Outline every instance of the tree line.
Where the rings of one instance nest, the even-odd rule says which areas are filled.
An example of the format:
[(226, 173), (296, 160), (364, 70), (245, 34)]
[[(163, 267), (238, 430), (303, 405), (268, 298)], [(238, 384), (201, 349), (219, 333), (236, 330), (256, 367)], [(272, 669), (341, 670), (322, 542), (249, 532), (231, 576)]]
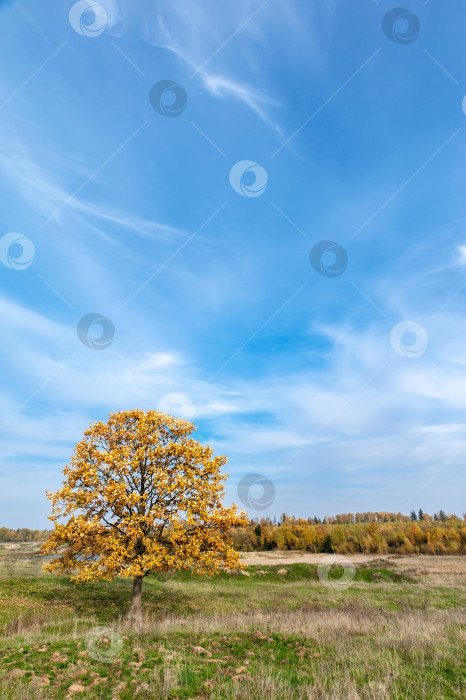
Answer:
[(408, 516), (400, 514), (372, 512), (326, 516), (322, 519), (316, 517), (304, 519), (283, 514), (279, 520), (267, 518), (250, 520), (249, 524), (231, 531), (233, 546), (240, 551), (295, 550), (323, 553), (353, 554), (358, 553), (373, 554), (466, 554), (466, 514), (461, 518), (453, 514), (446, 514), (442, 511), (432, 516), (421, 511)]
[(46, 530), (31, 529), (25, 528), (11, 529), (6, 527), (0, 527), (0, 542), (12, 542), (16, 543), (37, 542), (45, 541), (50, 531)]
[[(441, 510), (432, 516), (419, 509), (408, 516), (400, 513), (378, 512), (350, 513), (332, 516), (301, 518), (282, 514), (279, 519), (273, 518), (251, 519), (248, 525), (231, 529), (230, 533), (234, 548), (238, 551), (297, 550), (313, 552), (333, 552), (343, 554), (359, 553), (440, 554), (455, 554), (466, 553), (466, 514), (461, 518), (454, 514), (447, 514)], [(50, 531), (24, 528), (12, 529), (0, 526), (0, 542), (22, 542), (45, 541)]]

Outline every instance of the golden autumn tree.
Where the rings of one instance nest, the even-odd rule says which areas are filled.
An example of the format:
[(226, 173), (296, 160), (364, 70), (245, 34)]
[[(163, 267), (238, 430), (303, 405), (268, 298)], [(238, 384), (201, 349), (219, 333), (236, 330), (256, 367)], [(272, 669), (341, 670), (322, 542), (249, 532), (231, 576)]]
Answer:
[(142, 581), (149, 573), (180, 569), (211, 575), (226, 567), (233, 570), (240, 567), (239, 556), (232, 546), (228, 534), (231, 527), (244, 525), (248, 522), (245, 512), (238, 513), (236, 505), (226, 508), (222, 506), (224, 474), (219, 470), (227, 461), (225, 456), (214, 456), (212, 448), (202, 445), (190, 436), (195, 429), (193, 423), (155, 411), (130, 410), (111, 414), (107, 422), (97, 422), (84, 432), (84, 437), (76, 446), (69, 465), (64, 467), (64, 482), (62, 488), (46, 495), (53, 505), (49, 518), (54, 524), (54, 529), (42, 548), (42, 553), (59, 555), (45, 568), (60, 574), (69, 573), (72, 579), (79, 581), (109, 580), (116, 576), (130, 577), (134, 580), (130, 616), (140, 619), (142, 614), (141, 603)]

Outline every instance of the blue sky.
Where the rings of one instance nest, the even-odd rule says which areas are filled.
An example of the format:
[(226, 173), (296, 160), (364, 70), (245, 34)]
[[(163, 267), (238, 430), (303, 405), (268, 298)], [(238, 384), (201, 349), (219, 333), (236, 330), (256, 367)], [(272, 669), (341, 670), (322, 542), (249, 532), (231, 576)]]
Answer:
[[(73, 2), (24, 0), (0, 3), (0, 171), (2, 226), (0, 233), (1, 319), (1, 525), (46, 528), (49, 505), (43, 493), (59, 486), (62, 467), (88, 424), (120, 409), (161, 407), (193, 416), (200, 438), (229, 456), (227, 500), (238, 502), (237, 483), (249, 472), (265, 475), (276, 486), (273, 504), (250, 515), (308, 515), (367, 510), (464, 512), (466, 373), (465, 343), (466, 248), (464, 178), (466, 66), (464, 59), (465, 5), (459, 0), (407, 1), (389, 39), (382, 29), (382, 19), (394, 6), (385, 0), (286, 0), (219, 2), (101, 0), (95, 16), (88, 10), (72, 28), (69, 17)], [(99, 313), (114, 325), (114, 339), (106, 349), (89, 348), (77, 337), (77, 323), (88, 313)], [(165, 116), (152, 108), (148, 93), (160, 81), (173, 81), (188, 98), (178, 117)], [(334, 277), (325, 274), (334, 259), (330, 250), (312, 267), (309, 253), (323, 240), (346, 250), (347, 266)], [(229, 172), (241, 160), (257, 164), (267, 183), (258, 196), (250, 196), (255, 172), (246, 172), (234, 191)], [(414, 14), (421, 28), (400, 44)], [(164, 93), (162, 106), (170, 107), (170, 93)]]

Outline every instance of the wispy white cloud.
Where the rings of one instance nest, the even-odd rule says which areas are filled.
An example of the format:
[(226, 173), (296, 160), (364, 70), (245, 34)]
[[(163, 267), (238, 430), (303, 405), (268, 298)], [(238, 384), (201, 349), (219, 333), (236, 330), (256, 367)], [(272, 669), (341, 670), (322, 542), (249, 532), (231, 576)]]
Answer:
[(458, 263), (463, 266), (466, 265), (466, 245), (459, 245), (457, 251), (457, 255), (458, 253), (457, 259)]
[[(138, 216), (113, 207), (105, 203), (96, 204), (77, 197), (70, 199), (70, 193), (65, 190), (61, 183), (65, 174), (69, 175), (72, 168), (71, 162), (64, 162), (63, 154), (58, 162), (52, 153), (42, 153), (43, 160), (49, 160), (51, 168), (47, 169), (28, 153), (24, 144), (17, 143), (9, 145), (9, 152), (3, 151), (0, 155), (0, 173), (9, 187), (13, 187), (19, 196), (38, 214), (47, 217), (54, 213), (63, 203), (68, 201), (67, 208), (83, 216), (105, 224), (111, 224), (147, 238), (171, 240), (184, 237), (189, 233), (172, 226)], [(104, 231), (90, 222), (90, 226), (107, 240), (115, 242), (109, 234), (108, 230)], [(86, 174), (81, 170), (72, 174), (85, 178)]]
[[(167, 49), (176, 55), (195, 75), (194, 80), (201, 80), (204, 87), (213, 97), (238, 101), (245, 105), (270, 128), (281, 133), (280, 126), (269, 109), (281, 106), (278, 99), (267, 94), (262, 79), (260, 89), (239, 76), (244, 75), (243, 68), (248, 66), (249, 61), (248, 56), (235, 54), (235, 63), (222, 60), (221, 69), (207, 66), (199, 70), (199, 66), (203, 64), (207, 56), (221, 47), (252, 12), (250, 5), (223, 7), (220, 16), (212, 16), (211, 8), (186, 3), (172, 4), (148, 3), (142, 22), (145, 38), (149, 43)], [(249, 36), (252, 43), (258, 49), (265, 39), (261, 33), (254, 30), (252, 25), (246, 25), (242, 31)], [(261, 79), (256, 70), (256, 81)]]
[(265, 123), (274, 130), (281, 134), (281, 130), (278, 124), (268, 113), (266, 107), (269, 106), (279, 106), (276, 100), (264, 95), (243, 83), (238, 82), (224, 76), (201, 71), (200, 76), (208, 92), (214, 96), (235, 99), (241, 101), (248, 107)]
[[(40, 394), (47, 406), (59, 395), (61, 408), (38, 416), (28, 405), (4, 429), (7, 459), (18, 458), (17, 438), (25, 430), (32, 440), (23, 457), (35, 454), (51, 462), (67, 460), (73, 444), (79, 439), (84, 423), (113, 411), (132, 407), (155, 408), (165, 394), (175, 392), (184, 393), (195, 406), (195, 418), (212, 427), (212, 443), (218, 451), (229, 453), (234, 476), (247, 461), (249, 469), (263, 471), (274, 479), (281, 479), (283, 474), (296, 478), (330, 469), (341, 479), (355, 478), (360, 485), (363, 478), (380, 485), (392, 478), (387, 470), (397, 470), (400, 462), (410, 463), (412, 472), (406, 482), (406, 497), (458, 449), (465, 437), (464, 425), (455, 420), (459, 408), (464, 412), (466, 404), (465, 366), (449, 363), (449, 382), (428, 359), (411, 360), (397, 356), (376, 326), (367, 330), (375, 339), (373, 344), (362, 342), (360, 333), (348, 324), (344, 333), (336, 334), (329, 328), (321, 329), (327, 338), (333, 336), (329, 360), (321, 370), (274, 373), (252, 380), (231, 383), (227, 378), (214, 384), (205, 384), (192, 357), (173, 348), (150, 350), (152, 339), (145, 337), (145, 352), (140, 355), (133, 350), (139, 346), (137, 329), (130, 345), (112, 346), (101, 353), (81, 348), (74, 329), (50, 320), (16, 303), (3, 301), (0, 307), (4, 331), (12, 341), (2, 349), (2, 365), (17, 372), (18, 363), (23, 367), (22, 384), (16, 392), (25, 397), (58, 367), (68, 353), (76, 352), (76, 356)], [(388, 356), (394, 360), (383, 372), (359, 394), (369, 372), (387, 360)], [(15, 406), (13, 398), (5, 394), (1, 406), (1, 419), (5, 419)], [(32, 351), (15, 358), (16, 347), (30, 347)], [(450, 469), (459, 469), (457, 459)]]
[[(2, 13), (0, 52), (4, 66), (11, 66), (9, 95), (67, 36), (68, 44), (4, 109), (0, 153), (5, 225), (32, 238), (37, 250), (33, 264), (24, 272), (1, 268), (6, 298), (0, 303), (4, 341), (0, 350), (5, 389), (0, 399), (0, 422), (15, 414), (2, 432), (6, 475), (18, 466), (28, 475), (29, 506), (58, 475), (87, 424), (127, 407), (155, 408), (165, 394), (184, 394), (193, 403), (202, 438), (229, 455), (232, 481), (242, 472), (263, 471), (277, 482), (276, 514), (282, 506), (294, 513), (362, 507), (395, 507), (401, 488), (413, 491), (462, 444), (466, 378), (463, 274), (466, 258), (462, 222), (448, 220), (459, 209), (457, 155), (446, 150), (402, 191), (350, 245), (349, 238), (446, 138), (448, 115), (448, 81), (437, 85), (440, 97), (427, 111), (419, 95), (398, 81), (404, 58), (393, 53), (385, 82), (379, 75), (386, 65), (373, 62), (327, 104), (293, 142), (298, 158), (289, 153), (267, 165), (270, 183), (261, 199), (241, 198), (228, 188), (229, 156), (264, 158), (282, 121), (288, 134), (305, 122), (373, 51), (378, 8), (363, 17), (333, 0), (323, 3), (271, 2), (242, 27), (264, 0), (196, 3), (189, 0), (102, 0), (108, 15), (107, 33), (96, 39), (78, 36), (68, 24), (68, 9), (17, 3), (18, 14)], [(349, 266), (340, 280), (321, 279), (308, 266), (309, 247), (327, 237), (348, 246)], [(148, 84), (166, 78), (179, 81), (190, 94), (186, 112), (180, 119), (166, 119), (150, 110)], [(389, 344), (390, 327), (406, 318), (421, 323), (430, 337), (426, 353), (416, 361), (398, 356)], [(114, 343), (100, 353), (81, 345), (75, 330), (79, 318), (90, 310), (108, 314), (116, 328)], [(42, 229), (37, 230), (146, 118), (149, 126)], [(172, 260), (172, 253), (228, 198), (229, 206)], [(262, 324), (310, 274), (307, 290), (266, 324)], [(194, 132), (190, 120), (192, 114), (199, 127), (229, 155), (224, 160)], [(252, 341), (209, 384), (205, 381), (250, 336)], [(410, 68), (421, 86), (427, 65), (413, 53)], [(427, 116), (416, 139), (407, 138), (420, 113)], [(147, 279), (151, 280), (123, 311), (116, 311)], [(445, 481), (434, 482), (443, 496), (456, 488)], [(115, 46), (147, 76), (146, 84)], [(34, 467), (34, 457), (45, 468), (49, 484)], [(15, 479), (8, 475), (10, 494), (19, 495)], [(456, 479), (462, 466), (458, 457), (450, 467)], [(387, 111), (387, 91), (399, 97)], [(374, 305), (347, 282), (352, 278)], [(296, 236), (289, 219), (308, 235)], [(270, 205), (274, 198), (289, 220)], [(169, 259), (159, 276), (150, 277)]]

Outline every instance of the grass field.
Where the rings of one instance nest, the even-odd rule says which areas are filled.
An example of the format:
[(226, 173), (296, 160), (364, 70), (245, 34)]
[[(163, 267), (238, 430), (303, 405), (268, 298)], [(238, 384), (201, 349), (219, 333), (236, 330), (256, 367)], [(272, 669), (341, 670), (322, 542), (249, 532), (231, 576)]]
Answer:
[[(52, 575), (37, 575), (27, 556), (14, 568), (0, 567), (0, 636), (1, 698), (185, 698), (330, 698), (341, 699), (428, 698), (465, 698), (466, 615), (465, 608), (466, 559), (459, 557), (353, 557), (357, 575), (344, 591), (323, 585), (316, 572), (323, 555), (257, 553), (244, 555), (248, 567), (244, 574), (223, 574), (211, 580), (180, 572), (161, 581), (150, 575), (143, 584), (145, 623), (137, 629), (124, 619), (129, 606), (131, 583), (127, 579), (79, 585)], [(16, 555), (28, 554), (31, 546), (15, 549)]]

